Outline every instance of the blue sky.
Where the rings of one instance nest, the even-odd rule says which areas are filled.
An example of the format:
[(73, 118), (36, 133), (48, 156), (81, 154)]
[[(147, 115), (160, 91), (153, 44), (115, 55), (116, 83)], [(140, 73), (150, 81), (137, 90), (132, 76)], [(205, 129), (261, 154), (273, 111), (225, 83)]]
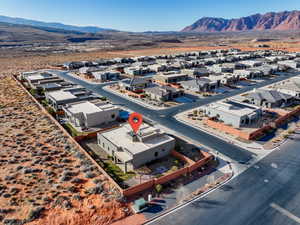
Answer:
[(61, 22), (66, 24), (79, 25), (93, 25), (127, 31), (170, 31), (179, 30), (192, 23), (204, 16), (216, 17), (233, 18), (245, 16), (257, 13), (263, 13), (273, 11), (296, 10), (300, 9), (300, 1), (298, 0), (205, 0), (0, 0), (0, 15), (25, 18), (39, 20), (49, 22)]

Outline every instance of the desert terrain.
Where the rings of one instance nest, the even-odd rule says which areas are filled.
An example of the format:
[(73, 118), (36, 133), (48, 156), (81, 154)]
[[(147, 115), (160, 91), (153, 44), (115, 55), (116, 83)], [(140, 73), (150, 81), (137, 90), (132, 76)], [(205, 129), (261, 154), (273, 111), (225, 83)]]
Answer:
[(77, 145), (58, 126), (33, 100), (19, 84), (11, 76), (0, 76), (0, 144), (1, 148), (0, 175), (0, 221), (5, 224), (78, 224), (109, 224), (130, 214), (131, 212), (127, 204), (123, 203), (119, 193), (95, 165), (79, 150)]

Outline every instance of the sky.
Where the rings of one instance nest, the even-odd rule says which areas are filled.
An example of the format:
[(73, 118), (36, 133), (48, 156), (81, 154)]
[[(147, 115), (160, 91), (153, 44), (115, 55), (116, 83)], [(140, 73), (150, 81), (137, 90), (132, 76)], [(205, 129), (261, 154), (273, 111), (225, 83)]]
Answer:
[(110, 28), (125, 31), (177, 31), (182, 29), (186, 26), (190, 25), (200, 18), (205, 16), (212, 17), (235, 18), (246, 16), (257, 13), (264, 13), (272, 11), (277, 12), (287, 10), (300, 10), (300, 1), (298, 0), (204, 0), (0, 0), (0, 15), (38, 20), (46, 22), (59, 22), (72, 25), (94, 25), (105, 28)]

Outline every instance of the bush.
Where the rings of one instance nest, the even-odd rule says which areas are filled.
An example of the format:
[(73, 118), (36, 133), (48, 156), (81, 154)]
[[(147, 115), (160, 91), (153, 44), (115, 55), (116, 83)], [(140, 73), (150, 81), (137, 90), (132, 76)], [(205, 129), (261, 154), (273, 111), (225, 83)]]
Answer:
[(27, 220), (27, 222), (30, 222), (36, 219), (40, 218), (40, 217), (45, 209), (44, 207), (38, 207), (36, 208), (31, 210), (29, 213)]
[(92, 178), (96, 177), (96, 174), (94, 173), (89, 172), (87, 173), (86, 173), (85, 177), (88, 178)]
[(36, 89), (30, 89), (29, 91), (31, 95), (35, 96), (37, 93)]
[(156, 186), (155, 184), (155, 189), (158, 194), (161, 193), (161, 192), (163, 188), (161, 184), (157, 184)]
[(9, 225), (23, 225), (24, 223), (24, 221), (17, 219), (5, 219), (3, 222), (4, 224)]
[(100, 185), (96, 185), (95, 187), (88, 189), (88, 193), (93, 194), (101, 194), (103, 190), (102, 186)]

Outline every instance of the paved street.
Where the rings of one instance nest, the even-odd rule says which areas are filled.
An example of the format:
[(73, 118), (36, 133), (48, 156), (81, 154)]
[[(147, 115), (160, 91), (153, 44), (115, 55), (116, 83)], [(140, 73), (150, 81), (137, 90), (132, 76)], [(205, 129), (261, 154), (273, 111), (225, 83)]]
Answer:
[(180, 112), (207, 104), (211, 102), (235, 95), (249, 90), (267, 85), (296, 75), (297, 74), (289, 74), (281, 76), (271, 80), (267, 80), (259, 83), (255, 86), (248, 86), (242, 89), (236, 89), (230, 92), (220, 95), (213, 96), (201, 99), (193, 103), (180, 105), (172, 108), (160, 110), (153, 110), (121, 97), (103, 89), (107, 84), (92, 84), (70, 75), (66, 72), (58, 71), (51, 71), (56, 73), (60, 76), (84, 87), (106, 97), (116, 104), (122, 105), (132, 110), (140, 113), (146, 116), (152, 120), (172, 130), (174, 130), (178, 133), (203, 144), (206, 146), (211, 148), (236, 161), (241, 161), (245, 162), (253, 159), (254, 154), (244, 149), (240, 148), (207, 133), (191, 127), (176, 120), (173, 116)]
[(265, 158), (225, 185), (209, 194), (205, 197), (198, 200), (170, 214), (150, 223), (154, 225), (200, 225), (204, 224), (215, 225), (290, 225), (295, 225), (300, 223), (300, 194), (299, 190), (300, 182), (300, 162), (299, 145), (300, 135), (298, 134), (295, 140), (291, 140), (282, 146), (280, 150), (274, 151)]
[[(206, 196), (172, 212), (169, 214), (149, 223), (156, 225), (200, 225), (204, 224), (215, 225), (292, 225), (300, 224), (300, 195), (299, 191), (300, 181), (300, 161), (299, 146), (300, 134), (298, 134), (295, 139), (287, 142), (281, 147), (281, 150), (276, 150), (255, 164), (220, 188), (210, 193)], [(62, 72), (61, 76), (81, 85), (99, 94), (107, 97), (115, 103), (120, 104), (145, 115), (154, 121), (164, 126), (199, 142), (222, 153), (232, 159), (238, 161), (247, 161), (253, 158), (253, 153), (232, 145), (227, 142), (186, 125), (173, 118), (173, 116), (179, 112), (203, 105), (217, 100), (235, 95), (253, 89), (253, 86), (235, 90), (225, 94), (211, 97), (189, 104), (182, 105), (172, 108), (158, 111), (146, 108), (121, 97), (115, 95), (102, 89), (103, 85), (95, 85), (87, 83)], [(275, 79), (262, 82), (255, 86), (257, 88), (263, 86), (285, 79), (291, 76), (280, 76)]]

